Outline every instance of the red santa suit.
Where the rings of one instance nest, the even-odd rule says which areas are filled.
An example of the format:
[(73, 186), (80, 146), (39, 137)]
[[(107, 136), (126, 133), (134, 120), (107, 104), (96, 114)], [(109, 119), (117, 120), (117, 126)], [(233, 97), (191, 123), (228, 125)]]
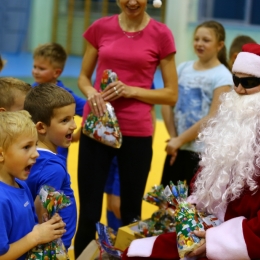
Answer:
[[(197, 209), (205, 209), (219, 218), (223, 222), (218, 226), (206, 230), (206, 258), (200, 259), (221, 260), (235, 260), (260, 259), (260, 141), (260, 44), (250, 43), (243, 46), (234, 63), (232, 70), (234, 74), (234, 82), (235, 86), (233, 90), (222, 95), (222, 101), (216, 116), (210, 119), (205, 127), (200, 132), (199, 139), (205, 146), (201, 153), (201, 164), (202, 168), (195, 181), (193, 195), (189, 196), (189, 201), (195, 205)], [(179, 259), (176, 238), (176, 233), (167, 233), (159, 236), (134, 240), (128, 249), (124, 252), (123, 259), (136, 260), (152, 259), (161, 260), (172, 260)]]
[[(201, 258), (199, 259), (231, 260), (260, 259), (260, 189), (253, 195), (249, 190), (245, 189), (242, 195), (237, 199), (229, 203), (224, 214), (224, 222), (219, 226), (210, 228), (206, 232), (206, 246), (207, 258)], [(176, 233), (167, 233), (156, 237), (144, 238), (133, 241), (128, 250), (124, 251), (123, 259), (136, 260), (152, 259), (157, 260), (171, 260), (180, 259), (178, 255), (176, 236)], [(184, 258), (187, 259), (197, 259), (195, 258)], [(260, 186), (260, 177), (258, 183)], [(192, 201), (192, 196), (189, 200)], [(219, 216), (221, 219), (221, 212)]]

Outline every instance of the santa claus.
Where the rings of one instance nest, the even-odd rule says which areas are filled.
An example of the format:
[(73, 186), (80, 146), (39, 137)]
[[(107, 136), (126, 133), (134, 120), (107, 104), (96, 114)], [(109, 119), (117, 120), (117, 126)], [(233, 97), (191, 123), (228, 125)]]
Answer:
[[(246, 44), (238, 55), (232, 68), (234, 85), (234, 89), (222, 95), (220, 107), (218, 113), (214, 118), (210, 119), (199, 135), (198, 141), (204, 145), (201, 154), (200, 171), (197, 175), (192, 194), (188, 199), (199, 209), (203, 209), (219, 218), (223, 223), (206, 231), (194, 232), (197, 236), (205, 238), (205, 243), (185, 257), (185, 259), (243, 260), (250, 259), (260, 259), (260, 140), (260, 44)], [(176, 233), (169, 233), (160, 236), (134, 240), (129, 247), (124, 253), (123, 259), (136, 260), (153, 259), (162, 260), (179, 259), (176, 243)]]

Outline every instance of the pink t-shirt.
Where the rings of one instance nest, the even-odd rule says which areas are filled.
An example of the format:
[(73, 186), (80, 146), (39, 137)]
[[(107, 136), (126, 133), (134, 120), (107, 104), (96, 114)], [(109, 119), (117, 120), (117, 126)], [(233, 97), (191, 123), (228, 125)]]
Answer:
[[(100, 83), (103, 71), (107, 69), (110, 69), (117, 74), (120, 81), (129, 86), (135, 86), (147, 89), (151, 89), (155, 71), (161, 60), (170, 54), (176, 52), (173, 35), (167, 26), (151, 18), (148, 25), (133, 38), (128, 38), (123, 32), (118, 23), (118, 14), (113, 16), (101, 18), (92, 24), (83, 35), (85, 39), (95, 47), (98, 51), (98, 61), (96, 70), (96, 80), (94, 86), (99, 92), (100, 88)], [(135, 99), (120, 98), (110, 103), (113, 105), (123, 135), (128, 136), (151, 136), (153, 132), (151, 112), (152, 105)], [(83, 114), (83, 122), (91, 110), (87, 102)], [(131, 36), (131, 33), (126, 34)]]

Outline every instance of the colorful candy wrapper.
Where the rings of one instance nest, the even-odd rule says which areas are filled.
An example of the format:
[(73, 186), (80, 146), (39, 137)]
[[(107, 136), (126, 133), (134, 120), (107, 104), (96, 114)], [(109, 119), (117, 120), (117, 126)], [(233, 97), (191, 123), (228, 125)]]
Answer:
[[(58, 239), (51, 242), (45, 244), (39, 245), (29, 251), (26, 260), (69, 260), (69, 258), (65, 247), (61, 239)], [(56, 189), (47, 185), (43, 185), (40, 191), (39, 196), (43, 206), (47, 211), (49, 220), (53, 215), (71, 204), (70, 198), (66, 196), (63, 192), (54, 190)]]
[[(174, 212), (175, 206), (168, 197), (169, 196), (162, 185), (154, 185), (148, 193), (144, 195), (143, 200), (148, 202), (159, 207), (159, 210), (153, 213), (150, 220), (146, 221), (140, 221), (138, 226), (140, 235), (143, 237), (147, 237), (175, 231), (174, 222), (175, 222), (174, 217)], [(169, 186), (168, 189), (169, 192)], [(170, 192), (172, 195), (171, 191)]]
[(143, 199), (146, 201), (159, 207), (159, 211), (155, 212), (152, 216), (150, 222), (141, 222), (139, 230), (141, 235), (146, 236), (157, 235), (162, 233), (175, 231), (177, 236), (177, 245), (180, 258), (182, 258), (188, 253), (199, 247), (205, 240), (194, 235), (193, 231), (198, 230), (203, 231), (211, 227), (218, 226), (221, 222), (214, 215), (210, 215), (204, 212), (197, 211), (193, 204), (187, 203), (188, 191), (186, 181), (178, 181), (176, 186), (171, 181), (164, 189), (162, 185), (154, 186), (151, 191), (146, 194)]
[(169, 204), (169, 203), (166, 196), (165, 197), (164, 189), (163, 185), (154, 185), (152, 188), (148, 193), (144, 195), (143, 200), (144, 200), (150, 203), (159, 207), (160, 208), (168, 208)]
[(124, 253), (120, 250), (114, 247), (116, 236), (116, 235), (115, 231), (107, 226), (106, 226), (99, 222), (96, 223), (96, 228), (98, 235), (98, 239), (101, 255), (104, 251), (111, 257), (113, 257), (117, 259), (121, 259), (122, 253)]
[[(120, 148), (122, 143), (122, 133), (121, 133), (117, 118), (115, 114), (113, 106), (108, 102), (106, 102), (106, 106), (107, 110), (104, 115), (99, 117), (95, 116), (92, 112), (88, 115), (84, 124), (83, 133), (91, 138), (104, 144), (116, 148)], [(109, 70), (105, 70), (102, 77), (100, 86), (103, 91), (107, 85), (118, 80), (117, 74)]]
[(170, 232), (174, 232), (175, 230), (174, 222), (175, 222), (172, 212), (167, 209), (160, 209), (152, 214), (151, 219), (143, 221), (139, 221), (138, 225), (138, 229), (139, 233), (135, 233), (136, 237), (147, 237), (156, 236), (161, 234)]

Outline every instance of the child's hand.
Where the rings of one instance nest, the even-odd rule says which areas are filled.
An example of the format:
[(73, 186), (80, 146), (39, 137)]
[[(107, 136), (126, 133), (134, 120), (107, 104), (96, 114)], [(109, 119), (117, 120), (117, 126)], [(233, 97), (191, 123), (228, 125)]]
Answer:
[(45, 243), (50, 242), (61, 237), (66, 232), (65, 227), (66, 224), (63, 222), (61, 217), (57, 214), (56, 214), (49, 220), (41, 224), (35, 225), (32, 231), (33, 237), (36, 240), (37, 244), (41, 244)]
[(75, 132), (73, 133), (72, 138), (72, 142), (78, 142), (79, 141), (82, 129), (80, 128)]
[(169, 156), (170, 155), (171, 155), (170, 164), (170, 165), (174, 165), (173, 164), (177, 156), (178, 150), (182, 145), (180, 139), (177, 137), (173, 137), (165, 142), (167, 142), (167, 144), (165, 150)]
[(206, 236), (206, 232), (204, 231), (194, 231), (194, 234), (198, 237), (202, 238), (201, 241), (201, 245), (196, 249), (190, 253), (184, 256), (187, 257), (195, 257), (195, 256), (199, 258), (201, 257), (205, 257), (206, 255), (206, 242), (205, 238)]

